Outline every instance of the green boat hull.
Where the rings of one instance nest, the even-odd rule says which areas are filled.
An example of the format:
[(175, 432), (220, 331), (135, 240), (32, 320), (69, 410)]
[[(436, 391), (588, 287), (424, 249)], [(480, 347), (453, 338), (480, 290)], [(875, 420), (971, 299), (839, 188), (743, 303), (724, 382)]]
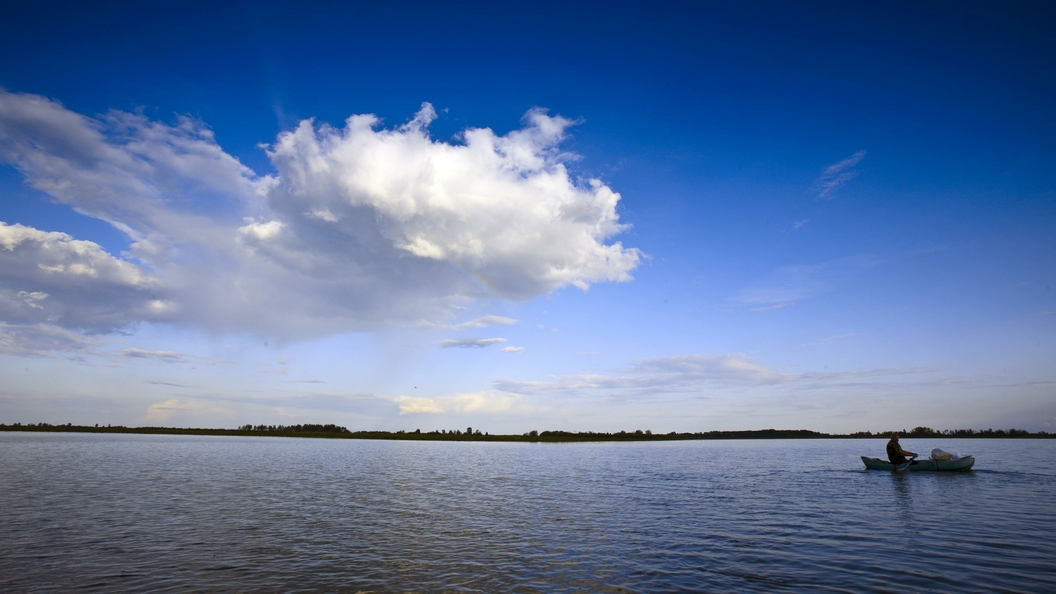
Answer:
[[(970, 456), (965, 456), (955, 460), (941, 461), (929, 459), (919, 460), (914, 460), (906, 470), (909, 471), (965, 471), (970, 469), (975, 463), (974, 457)], [(896, 465), (884, 460), (878, 458), (862, 456), (862, 460), (868, 470), (881, 470), (892, 471), (896, 470)]]

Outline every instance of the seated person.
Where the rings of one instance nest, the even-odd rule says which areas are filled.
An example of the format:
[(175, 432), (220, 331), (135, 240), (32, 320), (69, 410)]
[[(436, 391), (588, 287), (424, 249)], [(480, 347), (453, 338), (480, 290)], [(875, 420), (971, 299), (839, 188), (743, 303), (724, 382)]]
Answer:
[(898, 465), (903, 464), (909, 460), (905, 456), (915, 457), (919, 454), (903, 450), (899, 444), (899, 435), (895, 432), (887, 444), (886, 449), (889, 461), (893, 464)]

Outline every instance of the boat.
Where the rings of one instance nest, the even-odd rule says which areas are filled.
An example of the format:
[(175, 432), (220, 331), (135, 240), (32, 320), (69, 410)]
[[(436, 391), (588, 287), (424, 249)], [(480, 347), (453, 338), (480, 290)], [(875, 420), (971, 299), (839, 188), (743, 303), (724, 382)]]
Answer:
[[(975, 464), (974, 456), (964, 456), (952, 460), (918, 459), (913, 460), (905, 470), (910, 471), (967, 471)], [(895, 465), (888, 461), (873, 457), (862, 456), (861, 458), (868, 470), (880, 470), (893, 471), (905, 464)]]

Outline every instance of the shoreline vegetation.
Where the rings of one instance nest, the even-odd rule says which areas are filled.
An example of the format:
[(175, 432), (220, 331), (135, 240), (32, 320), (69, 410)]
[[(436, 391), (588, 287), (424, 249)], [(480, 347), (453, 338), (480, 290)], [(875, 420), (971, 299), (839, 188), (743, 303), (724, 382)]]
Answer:
[[(832, 434), (806, 430), (780, 430), (774, 429), (685, 433), (653, 433), (649, 430), (621, 431), (613, 433), (594, 432), (540, 431), (533, 430), (523, 434), (494, 435), (469, 427), (465, 430), (403, 431), (351, 431), (345, 427), (329, 424), (279, 425), (247, 425), (232, 429), (105, 426), (52, 425), (47, 423), (27, 424), (0, 424), (0, 431), (60, 432), (180, 435), (261, 436), (351, 439), (440, 441), (525, 442), (603, 442), (768, 439), (873, 439), (889, 437), (893, 431), (876, 432), (864, 431), (848, 434)], [(927, 427), (917, 427), (911, 430), (898, 430), (899, 435), (910, 438), (1056, 438), (1056, 433), (1041, 431), (1034, 433), (1019, 429), (977, 429), (937, 430)]]

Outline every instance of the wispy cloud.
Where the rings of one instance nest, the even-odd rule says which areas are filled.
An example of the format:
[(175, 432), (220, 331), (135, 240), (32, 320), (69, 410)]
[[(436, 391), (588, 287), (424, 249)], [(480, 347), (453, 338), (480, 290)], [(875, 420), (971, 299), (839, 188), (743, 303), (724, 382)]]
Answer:
[(0, 354), (28, 357), (49, 357), (54, 352), (77, 352), (86, 353), (99, 344), (99, 339), (66, 330), (50, 324), (9, 324), (0, 322)]
[(478, 328), (501, 325), (511, 325), (516, 324), (518, 320), (506, 317), (494, 315), (486, 315), (476, 319), (458, 324), (452, 327), (459, 329), (471, 329)]
[(615, 395), (645, 397), (668, 393), (695, 391), (724, 386), (757, 386), (782, 383), (792, 380), (794, 376), (779, 373), (733, 355), (674, 355), (637, 361), (625, 373), (607, 374), (578, 374), (562, 376), (547, 382), (530, 382), (507, 380), (496, 380), (493, 387), (501, 391), (522, 394), (545, 394), (549, 393)]
[(1007, 384), (980, 384), (973, 387), (986, 388), (995, 387), (1004, 388), (1027, 387), (1056, 387), (1056, 380), (1041, 380), (1039, 381), (1030, 381)]
[(874, 267), (887, 261), (882, 257), (871, 255), (858, 255), (815, 264), (783, 266), (777, 269), (769, 276), (739, 291), (728, 299), (729, 301), (754, 307), (755, 312), (787, 306), (831, 291), (847, 282), (861, 272)]
[(808, 219), (804, 219), (797, 221), (792, 224), (793, 230), (797, 231), (804, 226), (810, 221), (809, 217)]
[(505, 353), (518, 353), (524, 351), (524, 346), (510, 346), (502, 348), (498, 352)]
[(765, 306), (751, 308), (751, 311), (762, 312), (771, 310), (780, 309), (790, 306), (795, 304), (792, 302), (786, 302)]
[(849, 338), (860, 335), (860, 333), (851, 332), (843, 334), (824, 337), (801, 345), (802, 346), (816, 346), (825, 344), (841, 342)]
[(164, 381), (156, 380), (158, 381), (148, 381), (145, 383), (152, 385), (156, 385), (172, 387), (183, 388), (191, 388), (191, 386), (186, 385), (174, 382)]
[(186, 356), (172, 351), (154, 350), (146, 350), (133, 347), (120, 350), (119, 355), (125, 357), (152, 359), (173, 363), (186, 361)]
[(924, 386), (947, 385), (957, 385), (965, 382), (961, 379), (948, 377), (926, 378), (910, 381), (902, 378), (909, 376), (916, 376), (941, 372), (942, 368), (924, 367), (911, 367), (907, 368), (890, 368), (867, 370), (854, 370), (838, 372), (808, 372), (797, 375), (792, 387), (798, 390), (842, 390), (859, 389), (882, 390), (895, 386), (900, 390), (904, 390), (907, 385)]
[(867, 153), (863, 151), (858, 151), (849, 157), (837, 163), (828, 166), (812, 185), (812, 189), (818, 192), (816, 198), (825, 200), (833, 198), (836, 191), (858, 175), (858, 171), (854, 169)]
[(827, 277), (831, 266), (827, 263), (809, 265), (793, 265), (780, 267), (767, 279), (741, 290), (729, 300), (748, 305), (767, 306), (789, 303), (803, 300), (831, 290), (832, 284)]
[(506, 338), (461, 338), (459, 339), (451, 339), (443, 340), (440, 344), (441, 348), (480, 348), (500, 343), (506, 342)]
[(148, 408), (143, 418), (143, 422), (151, 422), (155, 423), (169, 421), (173, 416), (188, 413), (206, 413), (210, 415), (231, 415), (234, 411), (212, 404), (195, 400), (171, 399), (163, 402), (151, 404)]
[(807, 390), (842, 387), (880, 387), (890, 385), (894, 378), (941, 371), (934, 368), (900, 368), (830, 372), (783, 373), (749, 361), (737, 354), (720, 355), (674, 355), (637, 361), (628, 369), (607, 374), (576, 374), (559, 376), (549, 381), (496, 380), (492, 383), (496, 390), (528, 396), (585, 397), (600, 397), (620, 399), (653, 399), (675, 394), (686, 394), (705, 396), (721, 390), (740, 390), (778, 385)]
[(507, 317), (489, 314), (467, 321), (455, 324), (428, 320), (421, 320), (414, 324), (415, 327), (426, 329), (454, 329), (458, 330), (483, 328), (492, 326), (511, 325), (517, 324), (519, 320)]
[(348, 413), (367, 416), (388, 416), (397, 411), (391, 399), (379, 397), (369, 393), (349, 393), (340, 391), (326, 392), (303, 392), (298, 390), (284, 394), (243, 396), (235, 395), (226, 392), (222, 394), (200, 394), (195, 396), (198, 400), (235, 405), (240, 409), (264, 408), (273, 410), (278, 409), (289, 411), (324, 411)]

